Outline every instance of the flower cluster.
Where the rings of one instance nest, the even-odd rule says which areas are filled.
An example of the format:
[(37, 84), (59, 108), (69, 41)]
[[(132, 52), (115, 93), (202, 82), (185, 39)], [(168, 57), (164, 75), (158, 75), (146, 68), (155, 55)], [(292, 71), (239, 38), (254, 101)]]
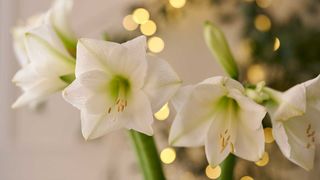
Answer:
[(283, 154), (291, 161), (308, 170), (312, 168), (315, 154), (315, 146), (320, 128), (320, 124), (317, 118), (320, 114), (320, 76), (314, 79), (295, 86), (285, 92), (280, 92), (267, 87), (261, 83), (257, 85), (245, 87), (236, 80), (238, 73), (235, 62), (221, 31), (207, 21), (205, 29), (206, 42), (214, 55), (232, 78), (220, 76), (209, 78), (195, 85), (190, 85), (180, 88), (181, 80), (172, 68), (167, 62), (152, 55), (146, 53), (146, 38), (141, 36), (122, 44), (100, 40), (81, 38), (77, 40), (69, 25), (68, 18), (72, 4), (71, 0), (56, 0), (52, 8), (46, 13), (38, 16), (29, 21), (26, 26), (21, 26), (14, 29), (14, 48), (22, 67), (12, 79), (24, 92), (12, 106), (17, 107), (38, 102), (43, 100), (53, 93), (61, 91), (65, 100), (81, 111), (82, 133), (85, 139), (94, 139), (121, 128), (131, 129), (149, 135), (153, 135), (153, 114), (171, 99), (177, 113), (171, 128), (169, 138), (169, 143), (174, 146), (205, 146), (206, 157), (211, 166), (218, 166), (230, 153), (250, 161), (258, 161), (262, 156), (265, 150), (263, 126), (262, 122), (267, 113), (270, 116), (273, 128), (273, 135)]

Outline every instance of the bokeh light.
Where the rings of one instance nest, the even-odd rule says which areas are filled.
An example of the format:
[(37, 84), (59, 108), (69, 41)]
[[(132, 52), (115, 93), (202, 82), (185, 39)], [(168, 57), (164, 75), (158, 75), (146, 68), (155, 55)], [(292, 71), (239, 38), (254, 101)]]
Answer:
[(159, 111), (154, 114), (155, 118), (158, 120), (163, 121), (161, 120), (166, 120), (168, 117), (170, 113), (170, 110), (167, 102)]
[(274, 42), (274, 46), (273, 50), (276, 51), (280, 48), (280, 41), (278, 37), (276, 37)]
[(261, 14), (257, 16), (254, 21), (254, 24), (257, 30), (258, 29), (260, 31), (265, 32), (269, 30), (270, 30), (271, 26), (271, 20), (265, 15), (261, 15)]
[(136, 8), (138, 9), (134, 10), (133, 15), (133, 20), (138, 24), (143, 24), (147, 22), (149, 20), (150, 16), (149, 12), (146, 9), (142, 8)]
[(216, 179), (220, 177), (221, 173), (221, 167), (219, 165), (215, 167), (211, 167), (209, 164), (206, 168), (205, 172), (207, 177), (211, 179)]
[(160, 158), (163, 163), (167, 164), (171, 164), (176, 158), (176, 153), (174, 149), (169, 147), (164, 149), (163, 149), (160, 154)]
[(251, 65), (248, 69), (247, 74), (247, 78), (249, 82), (255, 84), (262, 81), (265, 81), (266, 77), (266, 74), (265, 70), (263, 66), (259, 64), (254, 64), (256, 65)]
[(256, 165), (262, 167), (262, 166), (266, 166), (268, 164), (269, 160), (269, 154), (266, 152), (265, 151), (262, 157), (259, 161), (255, 162)]
[(135, 30), (138, 26), (138, 24), (133, 20), (133, 16), (132, 15), (128, 15), (124, 17), (122, 22), (123, 26), (126, 30), (131, 31)]
[(154, 53), (158, 53), (162, 51), (164, 48), (164, 41), (159, 37), (158, 37), (154, 36), (156, 37), (151, 37), (148, 41), (148, 47), (150, 51)]
[(256, 4), (261, 8), (267, 8), (271, 5), (272, 1), (273, 0), (256, 0)]
[(274, 142), (274, 138), (272, 132), (272, 128), (264, 128), (265, 141), (266, 143), (270, 143)]
[(239, 179), (241, 180), (253, 180), (255, 179), (250, 176), (244, 176)]
[(181, 7), (185, 6), (186, 2), (186, 0), (169, 0), (170, 5), (175, 8), (183, 8)]
[(150, 20), (148, 20), (148, 21), (140, 26), (140, 29), (141, 33), (147, 36), (153, 35), (156, 32), (157, 28), (156, 23), (154, 21)]

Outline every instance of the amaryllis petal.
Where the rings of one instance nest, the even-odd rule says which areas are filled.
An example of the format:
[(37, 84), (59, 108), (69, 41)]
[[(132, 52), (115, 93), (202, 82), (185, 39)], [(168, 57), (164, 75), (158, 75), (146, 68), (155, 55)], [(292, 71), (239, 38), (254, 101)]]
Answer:
[(148, 56), (148, 70), (143, 89), (144, 91), (148, 96), (151, 102), (152, 109), (154, 113), (158, 111), (162, 106), (164, 104), (169, 101), (169, 100), (174, 94), (178, 89), (180, 87), (181, 81), (178, 76), (175, 72), (167, 62), (161, 59), (157, 58), (153, 56)]

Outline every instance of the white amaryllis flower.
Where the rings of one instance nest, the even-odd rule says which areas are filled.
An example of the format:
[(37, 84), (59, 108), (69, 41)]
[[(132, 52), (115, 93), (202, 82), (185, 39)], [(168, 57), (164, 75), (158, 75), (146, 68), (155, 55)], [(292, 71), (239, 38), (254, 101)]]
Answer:
[(13, 38), (13, 45), (16, 56), (20, 65), (23, 66), (27, 65), (30, 61), (26, 51), (25, 42), (25, 33), (40, 26), (44, 25), (48, 25), (52, 27), (64, 44), (66, 48), (71, 49), (76, 46), (76, 39), (74, 34), (71, 30), (70, 25), (69, 18), (73, 3), (73, 0), (56, 0), (51, 8), (48, 12), (41, 14), (36, 15), (31, 17), (27, 19), (26, 24), (19, 25), (13, 28), (12, 32)]
[(72, 0), (56, 0), (50, 10), (46, 13), (32, 17), (28, 20), (26, 25), (13, 28), (14, 50), (22, 68), (22, 69), (17, 72), (13, 79), (17, 86), (21, 87), (24, 92), (13, 105), (14, 108), (28, 104), (35, 105), (44, 100), (48, 96), (55, 92), (59, 91), (66, 87), (74, 77), (75, 60), (70, 53), (75, 53), (76, 42), (75, 37), (70, 28), (69, 17), (73, 2)]
[(320, 123), (319, 119), (320, 113), (320, 75), (316, 78), (295, 86), (283, 93), (267, 88), (263, 90), (270, 96), (270, 100), (267, 103), (267, 107), (272, 120), (273, 130), (273, 135), (283, 154), (291, 161), (307, 170), (313, 169), (315, 154), (315, 144), (320, 128)]
[(14, 108), (29, 104), (33, 104), (43, 100), (48, 96), (65, 88), (69, 84), (70, 84), (74, 76), (75, 60), (68, 52), (50, 25), (43, 25), (26, 33), (25, 34), (25, 46), (28, 57), (30, 61), (27, 65), (23, 66), (14, 76), (13, 81), (17, 86), (22, 87), (23, 93), (12, 106)]
[(211, 166), (219, 165), (227, 156), (230, 153), (251, 161), (256, 161), (260, 159), (264, 152), (264, 137), (263, 128), (261, 123), (266, 113), (265, 107), (257, 104), (249, 98), (244, 95), (244, 88), (240, 83), (230, 78), (224, 77), (212, 77), (194, 86), (189, 86), (182, 88), (173, 99), (173, 103), (177, 110), (177, 115), (171, 127), (169, 138), (169, 143), (174, 146), (184, 146), (184, 147), (205, 145), (205, 150), (207, 159)]
[(157, 111), (167, 102), (180, 86), (181, 82), (174, 70), (164, 60), (153, 57), (146, 54), (146, 38), (142, 36), (122, 44), (99, 40), (87, 39), (80, 39), (77, 46), (76, 80), (68, 87), (64, 90), (63, 97), (70, 103), (81, 110), (81, 117), (82, 133), (85, 139), (91, 139), (99, 137), (109, 132), (123, 127), (129, 129), (133, 129), (148, 135), (152, 135), (153, 131), (151, 125), (153, 121), (153, 113)]

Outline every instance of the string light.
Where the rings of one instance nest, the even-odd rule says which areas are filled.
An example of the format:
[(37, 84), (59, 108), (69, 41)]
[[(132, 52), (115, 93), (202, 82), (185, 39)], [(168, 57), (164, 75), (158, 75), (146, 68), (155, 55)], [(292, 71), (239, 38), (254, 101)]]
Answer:
[(243, 178), (242, 176), (240, 180), (253, 180), (255, 179), (250, 176), (243, 176)]
[(221, 167), (219, 165), (215, 167), (214, 168), (209, 165), (206, 167), (206, 168), (205, 172), (207, 177), (211, 179), (216, 179), (220, 177), (221, 173)]
[(158, 53), (162, 51), (164, 48), (164, 41), (159, 37), (153, 36), (155, 37), (151, 37), (148, 41), (148, 47), (150, 51), (154, 53)]
[(265, 70), (262, 65), (258, 64), (254, 64), (256, 65), (251, 65), (248, 70), (247, 73), (247, 78), (249, 82), (255, 84), (259, 82), (264, 81), (266, 78), (266, 74)]
[(166, 120), (168, 117), (170, 113), (170, 110), (167, 102), (159, 111), (154, 114), (155, 118), (158, 120), (163, 121), (161, 120)]
[(255, 19), (254, 24), (257, 30), (258, 29), (260, 31), (265, 32), (269, 30), (270, 30), (271, 26), (271, 22), (269, 18), (265, 15), (258, 15)]
[(134, 10), (133, 15), (133, 20), (138, 24), (143, 24), (147, 22), (149, 20), (150, 16), (149, 12), (146, 9), (142, 8), (136, 8), (138, 9)]
[(148, 20), (148, 21), (140, 26), (140, 29), (141, 33), (147, 36), (153, 35), (156, 31), (157, 27), (155, 22), (151, 20)]
[(273, 0), (256, 0), (256, 4), (261, 8), (267, 8), (271, 5), (272, 1)]
[(273, 50), (276, 51), (280, 48), (280, 41), (278, 37), (276, 37), (274, 42), (274, 46)]
[(265, 141), (266, 143), (270, 143), (274, 142), (274, 138), (272, 132), (272, 128), (264, 128)]
[(126, 30), (131, 31), (135, 30), (138, 26), (138, 24), (133, 20), (133, 16), (132, 15), (128, 15), (124, 17), (122, 22), (123, 26)]
[(176, 153), (174, 149), (169, 147), (164, 149), (163, 149), (160, 154), (160, 158), (163, 163), (167, 164), (171, 164), (176, 158)]
[(186, 2), (186, 0), (169, 0), (170, 5), (175, 8), (183, 8), (181, 7), (185, 6)]
[(266, 166), (268, 164), (269, 160), (269, 154), (266, 152), (265, 151), (262, 157), (259, 161), (255, 162), (256, 165), (262, 167), (262, 166)]

